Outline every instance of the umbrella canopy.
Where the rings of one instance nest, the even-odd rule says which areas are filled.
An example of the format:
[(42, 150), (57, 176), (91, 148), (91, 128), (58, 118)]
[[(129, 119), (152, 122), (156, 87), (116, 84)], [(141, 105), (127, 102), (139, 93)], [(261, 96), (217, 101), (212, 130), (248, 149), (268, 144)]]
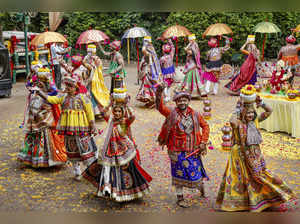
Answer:
[(217, 24), (213, 24), (208, 27), (205, 31), (202, 36), (203, 36), (203, 38), (207, 36), (220, 36), (226, 34), (233, 34), (232, 30), (231, 29), (228, 25), (221, 23), (215, 23)]
[(124, 36), (123, 34), (122, 39), (133, 38), (137, 38), (147, 36), (151, 36), (151, 35), (145, 28), (139, 27), (134, 27), (132, 28), (131, 28), (125, 31)]
[(278, 26), (270, 22), (260, 22), (262, 23), (258, 23), (254, 28), (254, 32), (263, 33), (277, 33), (282, 31), (278, 28)]
[(103, 32), (99, 30), (90, 29), (82, 33), (81, 34), (78, 39), (76, 43), (76, 44), (80, 45), (85, 44), (95, 43), (100, 42), (105, 40), (109, 40), (109, 37)]
[(300, 32), (300, 23), (294, 30), (293, 28), (293, 32)]
[(168, 27), (162, 34), (161, 38), (163, 39), (167, 39), (175, 36), (178, 37), (182, 37), (190, 35), (191, 33), (186, 27), (179, 25), (173, 25), (175, 26)]
[(62, 34), (55, 32), (46, 31), (36, 36), (31, 42), (31, 44), (36, 46), (40, 45), (44, 45), (50, 43), (63, 43), (67, 41), (67, 40)]

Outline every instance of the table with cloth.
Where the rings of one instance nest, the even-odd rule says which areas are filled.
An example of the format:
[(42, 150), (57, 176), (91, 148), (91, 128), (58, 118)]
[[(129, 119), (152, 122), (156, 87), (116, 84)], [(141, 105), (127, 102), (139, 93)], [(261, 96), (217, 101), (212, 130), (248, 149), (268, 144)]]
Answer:
[[(264, 129), (270, 132), (274, 132), (278, 131), (285, 132), (291, 134), (291, 136), (296, 138), (300, 138), (300, 96), (295, 99), (288, 99), (286, 95), (274, 95), (267, 93), (258, 93), (262, 99), (266, 104), (270, 105), (273, 110), (273, 112), (269, 118), (264, 121), (260, 123), (260, 128)], [(260, 107), (258, 111), (260, 114), (263, 110)]]

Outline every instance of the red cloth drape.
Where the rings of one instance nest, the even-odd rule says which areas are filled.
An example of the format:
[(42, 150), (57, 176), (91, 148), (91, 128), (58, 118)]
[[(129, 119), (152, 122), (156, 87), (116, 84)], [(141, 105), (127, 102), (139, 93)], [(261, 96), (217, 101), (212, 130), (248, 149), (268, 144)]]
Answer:
[(256, 60), (253, 54), (251, 53), (250, 53), (245, 61), (242, 65), (240, 69), (240, 73), (237, 78), (233, 81), (230, 87), (231, 90), (233, 91), (237, 91), (239, 90), (247, 84), (251, 79), (253, 75), (256, 70)]

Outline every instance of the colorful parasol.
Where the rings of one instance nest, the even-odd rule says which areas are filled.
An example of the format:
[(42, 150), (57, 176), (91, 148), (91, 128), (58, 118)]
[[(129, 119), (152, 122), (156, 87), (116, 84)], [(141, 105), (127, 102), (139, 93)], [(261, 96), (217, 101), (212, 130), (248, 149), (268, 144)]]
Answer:
[(38, 35), (31, 41), (31, 45), (37, 46), (40, 45), (45, 45), (49, 43), (62, 43), (67, 42), (67, 40), (62, 34), (55, 32), (46, 31)]
[[(191, 33), (186, 27), (179, 25), (173, 25), (175, 26), (168, 27), (162, 34), (160, 38), (163, 40), (174, 37), (184, 37), (190, 35)], [(176, 66), (178, 66), (178, 40), (177, 38), (175, 39), (176, 43)]]
[(141, 27), (136, 27), (135, 25), (135, 27), (128, 29), (125, 32), (121, 39), (122, 40), (127, 39), (128, 57), (128, 64), (130, 64), (130, 46), (129, 39), (131, 38), (136, 40), (137, 58), (138, 59), (137, 68), (139, 71), (139, 51), (138, 38), (144, 37), (147, 36), (151, 36), (151, 34), (146, 29)]
[(184, 37), (190, 35), (191, 33), (186, 27), (179, 25), (176, 25), (169, 27), (162, 33), (161, 37), (162, 39), (166, 39), (174, 37)]
[(90, 29), (82, 33), (81, 34), (77, 40), (76, 44), (79, 45), (85, 44), (96, 43), (107, 40), (109, 40), (109, 37), (103, 32), (99, 30)]
[(228, 25), (221, 23), (215, 23), (217, 24), (213, 24), (208, 27), (205, 31), (202, 36), (203, 36), (204, 39), (207, 36), (221, 36), (227, 34), (233, 34), (232, 30), (231, 29)]
[(254, 32), (259, 33), (263, 33), (265, 34), (263, 42), (262, 53), (262, 62), (264, 59), (264, 51), (266, 38), (266, 34), (269, 33), (277, 33), (282, 31), (277, 27), (278, 26), (270, 22), (265, 21), (267, 22), (262, 22), (257, 24), (254, 28)]
[(294, 35), (295, 32), (296, 33), (296, 37), (298, 37), (300, 33), (300, 23), (296, 28), (292, 29), (291, 29)]

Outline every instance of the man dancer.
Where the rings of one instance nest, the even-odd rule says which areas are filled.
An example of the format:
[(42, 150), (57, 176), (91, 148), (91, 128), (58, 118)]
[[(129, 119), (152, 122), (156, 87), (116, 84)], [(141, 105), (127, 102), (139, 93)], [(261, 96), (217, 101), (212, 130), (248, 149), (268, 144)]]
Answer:
[(50, 47), (51, 55), (52, 59), (51, 63), (53, 64), (53, 67), (55, 75), (55, 84), (58, 89), (61, 89), (61, 85), (62, 79), (61, 72), (60, 59), (61, 55), (62, 55), (70, 51), (71, 49), (71, 47), (65, 48), (63, 47), (63, 43), (52, 43)]
[(121, 47), (121, 42), (116, 40), (109, 44), (110, 48), (113, 51), (109, 52), (106, 52), (103, 48), (101, 44), (98, 45), (103, 54), (107, 56), (111, 56), (111, 61), (110, 66), (108, 70), (108, 74), (103, 76), (105, 76), (110, 75), (112, 79), (111, 78), (111, 83), (110, 94), (112, 94), (115, 87), (116, 88), (125, 88), (124, 79), (126, 76), (126, 72), (124, 68), (125, 67), (124, 63), (124, 59), (121, 53), (119, 52)]
[(162, 94), (164, 87), (159, 85), (156, 92), (156, 106), (159, 111), (166, 119), (163, 125), (160, 133), (158, 139), (159, 144), (163, 146), (166, 145), (168, 149), (168, 152), (171, 162), (172, 185), (176, 187), (177, 203), (180, 207), (189, 207), (189, 204), (184, 200), (183, 193), (183, 187), (192, 188), (196, 188), (200, 190), (201, 196), (205, 197), (203, 184), (203, 180), (208, 178), (202, 162), (201, 157), (207, 154), (207, 150), (206, 146), (209, 138), (209, 126), (200, 114), (188, 106), (191, 99), (190, 93), (183, 91), (176, 94), (173, 99), (176, 104), (176, 108), (171, 109), (164, 105)]

